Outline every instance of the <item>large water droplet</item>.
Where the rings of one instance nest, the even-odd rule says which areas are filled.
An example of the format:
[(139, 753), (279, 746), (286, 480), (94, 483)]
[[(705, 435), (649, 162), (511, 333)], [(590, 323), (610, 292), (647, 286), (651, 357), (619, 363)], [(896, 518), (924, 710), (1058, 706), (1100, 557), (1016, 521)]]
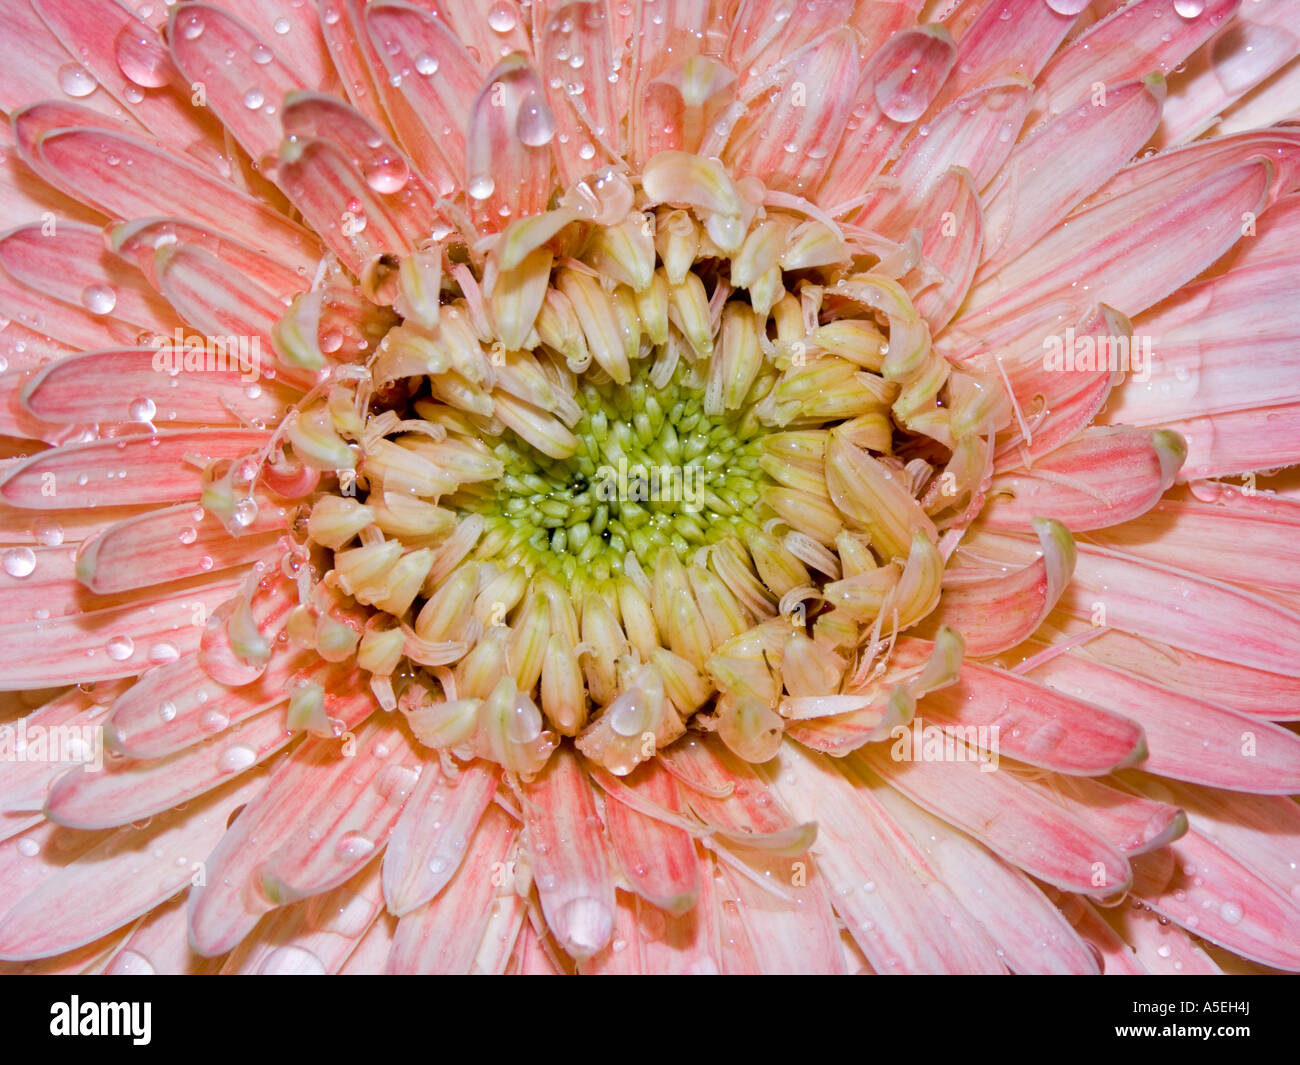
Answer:
[(12, 577), (21, 579), (30, 576), (36, 568), (36, 558), (34, 552), (28, 547), (18, 547), (5, 550), (2, 557), (2, 563), (5, 573)]
[(194, 40), (201, 36), (205, 29), (205, 24), (202, 18), (197, 14), (192, 14), (183, 20), (183, 24), (181, 30), (183, 37), (189, 40)]
[(1204, 0), (1175, 0), (1174, 9), (1177, 14), (1186, 19), (1192, 19), (1198, 17), (1204, 10)]
[(48, 518), (40, 518), (33, 524), (33, 534), (38, 543), (44, 546), (59, 546), (64, 541), (64, 530), (59, 522)]
[(256, 760), (256, 753), (252, 748), (242, 745), (235, 745), (225, 750), (221, 755), (218, 761), (218, 765), (221, 770), (227, 772), (236, 772), (251, 766)]
[(414, 65), (417, 72), (423, 76), (431, 76), (437, 72), (439, 67), (437, 59), (427, 53), (422, 52), (417, 55), (414, 60)]
[(1242, 907), (1239, 903), (1232, 901), (1224, 901), (1220, 908), (1220, 915), (1225, 922), (1231, 925), (1239, 923), (1244, 915), (1244, 911)]
[(236, 503), (233, 514), (233, 521), (241, 527), (248, 527), (255, 519), (258, 512), (258, 505), (252, 497), (245, 497)]
[(168, 83), (171, 67), (166, 49), (155, 32), (143, 24), (130, 23), (121, 30), (115, 39), (115, 55), (116, 61), (124, 76), (135, 85), (150, 88), (162, 87)]
[(133, 421), (143, 423), (152, 423), (157, 411), (156, 405), (153, 400), (147, 397), (138, 397), (129, 404), (128, 413)]
[(109, 639), (106, 646), (107, 655), (115, 661), (124, 661), (130, 658), (134, 651), (134, 644), (132, 639), (125, 635), (118, 635)]
[(493, 31), (503, 34), (507, 33), (514, 29), (517, 23), (517, 18), (514, 8), (505, 0), (497, 0), (489, 10), (487, 20), (490, 27)]
[(98, 284), (88, 286), (82, 291), (81, 298), (83, 304), (93, 315), (105, 315), (109, 313), (115, 308), (117, 296), (113, 288), (107, 285)]
[(506, 729), (509, 739), (517, 743), (529, 743), (537, 739), (541, 732), (542, 720), (538, 709), (526, 695), (520, 694), (516, 699), (515, 704), (507, 714)]
[(341, 861), (354, 861), (365, 857), (373, 851), (375, 846), (373, 841), (360, 832), (350, 832), (341, 836), (336, 846), (336, 854)]
[(495, 183), (492, 177), (485, 175), (481, 175), (470, 179), (467, 188), (468, 193), (473, 199), (484, 200), (490, 197), (495, 189)]
[(522, 102), (516, 121), (516, 134), (522, 143), (531, 147), (542, 147), (554, 138), (556, 131), (556, 123), (553, 113), (542, 97), (536, 93), (529, 93)]
[(260, 89), (252, 88), (247, 91), (243, 97), (243, 103), (246, 108), (250, 110), (256, 110), (262, 106), (265, 102), (265, 95)]
[(177, 711), (175, 704), (170, 701), (165, 701), (159, 706), (158, 713), (160, 719), (164, 722), (169, 722), (175, 718)]
[(87, 96), (94, 92), (98, 85), (96, 80), (91, 74), (78, 64), (74, 63), (69, 63), (60, 67), (57, 74), (59, 85), (63, 92), (72, 97), (79, 98)]
[(396, 193), (406, 186), (410, 178), (410, 172), (406, 162), (400, 155), (379, 154), (363, 163), (362, 171), (367, 183), (374, 191), (385, 194)]
[(1066, 16), (1076, 16), (1088, 5), (1088, 0), (1046, 0), (1048, 7), (1059, 14)]

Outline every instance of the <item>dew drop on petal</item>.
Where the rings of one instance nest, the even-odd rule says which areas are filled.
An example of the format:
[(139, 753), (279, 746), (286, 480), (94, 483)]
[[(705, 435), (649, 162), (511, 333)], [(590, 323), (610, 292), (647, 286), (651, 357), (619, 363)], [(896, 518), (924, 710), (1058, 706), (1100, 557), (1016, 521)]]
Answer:
[(508, 33), (516, 27), (517, 19), (514, 9), (506, 0), (497, 0), (489, 10), (487, 20), (490, 27), (493, 31), (502, 34)]
[(197, 538), (197, 532), (195, 528), (191, 526), (186, 526), (179, 531), (178, 538), (181, 543), (186, 545), (194, 543)]
[(78, 98), (85, 97), (93, 93), (98, 86), (96, 79), (80, 65), (75, 63), (68, 63), (60, 67), (57, 73), (58, 82), (62, 91), (70, 97)]
[(153, 400), (147, 397), (138, 397), (129, 404), (128, 413), (133, 421), (141, 423), (151, 423), (157, 414), (157, 408)]
[(260, 65), (265, 65), (271, 62), (273, 58), (273, 53), (264, 45), (259, 43), (251, 50), (251, 57), (254, 63)]
[(159, 706), (158, 713), (160, 719), (164, 722), (169, 722), (175, 718), (177, 711), (175, 704), (170, 701), (165, 701)]
[(64, 541), (64, 530), (61, 524), (54, 520), (46, 518), (40, 518), (33, 524), (33, 534), (38, 543), (44, 546), (59, 546)]
[(19, 853), (26, 857), (34, 857), (40, 852), (40, 846), (35, 840), (28, 838), (19, 839), (17, 846)]
[(243, 103), (246, 108), (250, 110), (256, 110), (262, 106), (265, 102), (265, 95), (261, 90), (254, 88), (248, 90), (243, 97)]
[(16, 547), (4, 551), (2, 558), (3, 570), (11, 577), (20, 579), (30, 576), (36, 568), (36, 556), (30, 548), (24, 547)]
[(1245, 911), (1239, 903), (1232, 901), (1224, 901), (1220, 907), (1220, 915), (1225, 922), (1231, 925), (1235, 925), (1241, 921)]
[(194, 40), (200, 37), (206, 28), (203, 19), (197, 14), (192, 14), (185, 19), (181, 31), (184, 38), (190, 40)]
[(396, 193), (406, 186), (410, 178), (410, 171), (404, 159), (399, 155), (380, 154), (373, 157), (364, 164), (362, 170), (367, 183), (374, 191), (384, 194)]
[(516, 134), (523, 144), (530, 147), (542, 147), (554, 138), (556, 131), (556, 123), (553, 113), (543, 98), (538, 93), (529, 93), (522, 102), (516, 121)]
[(1175, 0), (1174, 9), (1177, 14), (1186, 19), (1192, 19), (1198, 17), (1204, 10), (1204, 0)]
[(414, 66), (416, 71), (421, 75), (427, 77), (437, 73), (439, 66), (437, 59), (425, 52), (421, 52), (414, 58)]
[(93, 315), (105, 315), (109, 313), (115, 308), (117, 297), (113, 287), (97, 284), (88, 286), (82, 291), (81, 298), (82, 303)]
[(481, 175), (470, 179), (467, 188), (468, 193), (473, 199), (483, 200), (489, 198), (495, 190), (495, 182), (491, 176)]
[(124, 76), (135, 85), (147, 88), (162, 87), (169, 82), (170, 62), (166, 49), (157, 34), (145, 25), (128, 23), (115, 38), (115, 59)]
[(161, 641), (151, 645), (148, 652), (148, 659), (155, 664), (163, 664), (178, 660), (179, 652), (173, 644), (167, 641)]
[(130, 658), (134, 651), (134, 644), (132, 639), (125, 635), (118, 635), (109, 639), (106, 646), (107, 655), (115, 661), (124, 661)]
[(274, 32), (278, 35), (286, 35), (290, 32), (291, 26), (290, 20), (284, 17), (280, 17), (274, 22), (273, 27)]
[(236, 503), (233, 514), (233, 520), (241, 527), (246, 527), (254, 521), (258, 512), (258, 505), (252, 497), (244, 497)]
[(372, 852), (375, 846), (373, 841), (360, 832), (349, 832), (340, 837), (336, 846), (336, 852), (339, 859), (343, 861), (352, 861), (363, 858)]
[(1088, 4), (1088, 0), (1046, 0), (1048, 7), (1053, 11), (1064, 16), (1074, 16), (1080, 14)]
[(256, 753), (252, 748), (242, 745), (235, 745), (225, 750), (218, 759), (218, 765), (221, 770), (227, 772), (234, 772), (250, 767), (256, 760)]

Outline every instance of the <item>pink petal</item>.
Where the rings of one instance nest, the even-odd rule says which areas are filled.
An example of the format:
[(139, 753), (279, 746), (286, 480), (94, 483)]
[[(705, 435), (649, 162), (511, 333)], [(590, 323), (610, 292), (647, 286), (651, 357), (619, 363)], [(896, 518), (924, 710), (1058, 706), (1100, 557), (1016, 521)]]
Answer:
[(232, 459), (255, 451), (269, 439), (269, 434), (255, 430), (195, 429), (132, 435), (67, 446), (35, 455), (8, 469), (0, 478), (0, 498), (17, 507), (45, 510), (68, 510), (110, 505), (177, 502), (197, 499), (200, 488), (199, 469), (189, 463), (186, 458), (199, 455), (205, 459)]
[(32, 377), (24, 390), (24, 405), (34, 416), (48, 421), (77, 424), (134, 422), (141, 416), (134, 406), (140, 399), (154, 399), (157, 421), (202, 424), (210, 427), (247, 424), (255, 420), (277, 425), (297, 395), (273, 382), (252, 386), (237, 367), (236, 356), (228, 359), (235, 368), (187, 375), (182, 388), (159, 388), (168, 383), (153, 365), (160, 348), (127, 348), (86, 353), (55, 362)]
[(478, 824), (497, 790), (499, 769), (478, 759), (464, 767), (453, 778), (444, 773), (436, 762), (426, 762), (416, 785), (395, 826), (383, 858), (383, 886), (389, 912), (402, 918), (439, 894), (459, 869)]
[(1219, 788), (1279, 794), (1300, 791), (1300, 737), (1280, 726), (1241, 715), (1191, 696), (1175, 693), (1152, 682), (1134, 677), (1065, 653), (1039, 665), (1031, 671), (1038, 681), (1075, 697), (1091, 699), (1141, 723), (1150, 749), (1143, 768), (1149, 772)]
[(857, 755), (889, 784), (935, 816), (968, 833), (1004, 859), (1033, 876), (1068, 891), (1104, 899), (1126, 889), (1132, 876), (1127, 861), (1109, 842), (1076, 817), (1035, 794), (1006, 772), (987, 772), (971, 761), (942, 763), (919, 760), (893, 761), (880, 744), (864, 747)]
[[(622, 868), (624, 877), (638, 895), (662, 909), (680, 915), (690, 910), (696, 903), (700, 887), (694, 840), (683, 830), (654, 819), (621, 801), (617, 791), (609, 793), (605, 805), (605, 820), (615, 854)], [(681, 812), (681, 800), (674, 778), (656, 762), (643, 765), (621, 782), (646, 801), (673, 813)]]
[(106, 836), (75, 860), (62, 865), (36, 888), (18, 897), (0, 920), (0, 957), (39, 957), (61, 953), (88, 943), (143, 914), (188, 885), (205, 857), (221, 836), (233, 811), (248, 801), (265, 782), (257, 774), (215, 794), (183, 812), (173, 810), (144, 827), (128, 826)]
[(82, 683), (136, 675), (173, 655), (185, 656), (197, 650), (203, 629), (194, 619), (206, 617), (237, 590), (239, 581), (224, 580), (118, 606), (35, 623), (21, 622), (0, 625), (0, 647), (9, 662), (2, 683), (7, 690), (36, 689), (57, 684)]
[(1143, 76), (1154, 70), (1167, 75), (1213, 35), (1238, 7), (1241, 0), (1208, 0), (1196, 16), (1187, 19), (1178, 13), (1173, 0), (1137, 0), (1110, 15), (1076, 39), (1049, 64), (1039, 80), (1039, 108), (1053, 115), (1086, 98), (1097, 81), (1112, 85)]
[(1004, 967), (985, 931), (965, 912), (913, 842), (881, 804), (869, 782), (851, 778), (825, 757), (801, 751), (797, 746), (784, 745), (774, 780), (779, 795), (800, 815), (818, 820), (819, 838), (813, 849), (819, 871), (829, 885), (833, 904), (852, 937), (877, 972), (931, 973), (954, 972), (1001, 973)]
[(534, 781), (522, 785), (520, 794), (528, 837), (529, 855), (547, 925), (565, 951), (577, 958), (590, 957), (603, 947), (612, 937), (614, 913), (614, 884), (601, 823), (589, 781), (575, 754), (562, 746)]
[(467, 973), (489, 922), (492, 897), (499, 886), (510, 885), (508, 869), (517, 834), (517, 824), (497, 807), (490, 804), (473, 836), (467, 855), (449, 884), (436, 898), (399, 920), (388, 967), (390, 973)]
[(1030, 469), (1000, 471), (993, 481), (989, 508), (981, 516), (991, 528), (1025, 531), (1036, 516), (1057, 519), (1074, 533), (1120, 525), (1149, 511), (1173, 482), (1181, 457), (1178, 440), (1126, 427), (1090, 427), (1058, 449), (1035, 461)]
[[(983, 196), (988, 235), (980, 276), (983, 281), (1030, 247), (1142, 148), (1150, 137), (1160, 117), (1164, 91), (1162, 82), (1144, 78), (1108, 89), (1104, 105), (1084, 102), (1056, 117), (1015, 148)], [(1065, 153), (1076, 161), (1067, 166), (1056, 165)], [(1033, 3), (1039, 12), (1048, 5)]]
[[(261, 889), (257, 872), (266, 860), (274, 857), (281, 844), (292, 839), (319, 807), (330, 805), (336, 787), (347, 788), (354, 771), (354, 760), (343, 753), (350, 742), (363, 759), (375, 757), (366, 744), (380, 731), (372, 728), (357, 736), (345, 731), (342, 745), (336, 739), (313, 739), (304, 743), (272, 772), (270, 780), (234, 822), (207, 860), (205, 882), (191, 890), (189, 898), (190, 941), (196, 951), (206, 955), (222, 954), (231, 949), (253, 929), (260, 917), (276, 905)], [(377, 705), (367, 692), (336, 700), (331, 710), (350, 728), (356, 728)]]

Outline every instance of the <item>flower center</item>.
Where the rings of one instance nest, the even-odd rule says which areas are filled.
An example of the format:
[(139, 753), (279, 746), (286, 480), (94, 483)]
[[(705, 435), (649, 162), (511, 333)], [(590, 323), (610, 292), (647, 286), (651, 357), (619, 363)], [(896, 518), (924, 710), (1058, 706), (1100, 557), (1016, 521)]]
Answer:
[(679, 366), (665, 386), (654, 386), (648, 365), (642, 365), (628, 385), (581, 385), (575, 397), (581, 411), (570, 430), (578, 443), (573, 456), (554, 459), (511, 433), (492, 450), (504, 468), (494, 496), (477, 504), (488, 519), (487, 532), (504, 539), (503, 563), (534, 571), (542, 567), (564, 580), (622, 578), (629, 553), (643, 569), (650, 570), (662, 549), (669, 548), (684, 563), (702, 546), (753, 530), (767, 478), (760, 465), (766, 431), (748, 412), (705, 413), (705, 387), (696, 370)]
[[(908, 252), (831, 222), (805, 201), (732, 180), (716, 161), (666, 151), (649, 162), (637, 186), (615, 173), (569, 191), (554, 209), (452, 254), (436, 244), (402, 262), (379, 262), (361, 284), (388, 316), (380, 343), (324, 373), (286, 430), (294, 457), (325, 474), (306, 523), (311, 565), (304, 568), (289, 635), (334, 662), (354, 655), (384, 706), (403, 709), (414, 732), (428, 746), (491, 759), (518, 773), (537, 772), (563, 736), (615, 773), (626, 773), (694, 725), (715, 730), (743, 758), (766, 760), (786, 730), (817, 711), (807, 700), (844, 694), (853, 712), (882, 717), (898, 704), (863, 692), (880, 647), (933, 609), (943, 568), (939, 533), (975, 511), (999, 389), (950, 365), (930, 348), (928, 327), (897, 277), (914, 265)], [(278, 344), (308, 366), (328, 366), (316, 342), (327, 327), (299, 306), (280, 325)]]

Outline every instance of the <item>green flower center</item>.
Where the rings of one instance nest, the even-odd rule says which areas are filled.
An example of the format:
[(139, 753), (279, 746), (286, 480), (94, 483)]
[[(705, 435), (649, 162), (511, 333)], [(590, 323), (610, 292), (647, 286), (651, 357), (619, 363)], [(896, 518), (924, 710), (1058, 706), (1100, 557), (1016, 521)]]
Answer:
[(647, 571), (666, 546), (685, 563), (699, 547), (752, 529), (764, 486), (769, 482), (760, 465), (762, 441), (767, 432), (748, 412), (729, 412), (713, 417), (704, 412), (704, 385), (693, 368), (680, 366), (666, 386), (654, 386), (648, 364), (626, 385), (583, 385), (576, 396), (582, 412), (571, 430), (578, 441), (578, 451), (564, 460), (549, 457), (510, 432), (492, 451), (505, 467), (494, 496), (468, 505), (488, 518), (488, 529), (506, 537), (499, 562), (533, 571), (542, 567), (569, 581), (581, 571), (599, 580), (622, 575), (629, 550)]

